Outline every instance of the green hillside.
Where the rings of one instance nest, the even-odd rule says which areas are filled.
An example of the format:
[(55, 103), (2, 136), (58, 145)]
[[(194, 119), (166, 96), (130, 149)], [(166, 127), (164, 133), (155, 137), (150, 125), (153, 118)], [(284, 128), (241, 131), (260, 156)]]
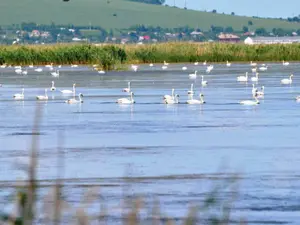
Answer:
[(143, 4), (124, 0), (70, 0), (68, 3), (61, 0), (0, 0), (0, 25), (4, 25), (19, 24), (23, 22), (34, 22), (42, 24), (49, 24), (52, 22), (59, 24), (89, 25), (90, 21), (94, 25), (99, 25), (106, 29), (113, 28), (127, 28), (133, 25), (141, 24), (158, 26), (171, 28), (188, 25), (192, 27), (208, 30), (211, 25), (224, 27), (231, 26), (236, 30), (241, 30), (243, 26), (247, 26), (249, 20), (253, 21), (252, 31), (256, 28), (263, 27), (269, 30), (273, 28), (300, 29), (300, 24), (293, 23), (272, 19), (256, 19), (248, 17), (234, 16), (195, 11), (191, 10), (186, 10), (163, 6)]

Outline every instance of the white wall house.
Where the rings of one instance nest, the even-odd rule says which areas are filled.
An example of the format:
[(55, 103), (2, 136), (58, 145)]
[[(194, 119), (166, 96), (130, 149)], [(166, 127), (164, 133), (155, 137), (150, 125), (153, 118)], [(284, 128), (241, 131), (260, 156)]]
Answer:
[(285, 44), (300, 43), (300, 36), (294, 36), (292, 37), (247, 37), (244, 41), (244, 43), (249, 45), (258, 44)]

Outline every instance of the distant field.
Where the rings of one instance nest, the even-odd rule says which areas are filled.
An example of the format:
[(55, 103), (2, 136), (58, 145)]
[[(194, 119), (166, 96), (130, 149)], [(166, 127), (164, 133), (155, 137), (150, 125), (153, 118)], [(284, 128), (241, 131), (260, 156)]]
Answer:
[(4, 25), (19, 24), (23, 22), (34, 22), (42, 24), (49, 24), (52, 22), (59, 24), (89, 25), (90, 21), (94, 25), (99, 25), (107, 29), (127, 28), (132, 25), (141, 24), (158, 26), (171, 28), (175, 27), (188, 25), (192, 27), (208, 30), (211, 25), (224, 27), (231, 26), (236, 30), (241, 30), (243, 26), (247, 25), (249, 20), (252, 20), (254, 24), (252, 29), (260, 27), (264, 27), (269, 30), (273, 28), (300, 29), (300, 25), (295, 23), (290, 23), (278, 20), (270, 19), (256, 19), (248, 17), (243, 17), (208, 13), (190, 10), (186, 10), (169, 7), (144, 4), (126, 1), (127, 0), (70, 0), (68, 3), (61, 0), (0, 0), (0, 25)]

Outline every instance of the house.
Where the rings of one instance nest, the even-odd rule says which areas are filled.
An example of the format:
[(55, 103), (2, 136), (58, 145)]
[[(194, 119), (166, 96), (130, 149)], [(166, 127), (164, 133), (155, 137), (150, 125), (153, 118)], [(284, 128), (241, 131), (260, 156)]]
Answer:
[(40, 37), (40, 32), (38, 30), (34, 30), (30, 33), (30, 37)]
[(247, 37), (244, 41), (244, 43), (249, 45), (258, 44), (285, 44), (300, 43), (300, 36), (292, 36), (290, 37)]
[(240, 37), (236, 35), (232, 34), (228, 34), (222, 33), (218, 36), (219, 42), (234, 43), (236, 43), (240, 42)]
[(203, 33), (201, 32), (194, 31), (189, 34), (192, 36), (200, 36), (201, 35), (202, 37)]

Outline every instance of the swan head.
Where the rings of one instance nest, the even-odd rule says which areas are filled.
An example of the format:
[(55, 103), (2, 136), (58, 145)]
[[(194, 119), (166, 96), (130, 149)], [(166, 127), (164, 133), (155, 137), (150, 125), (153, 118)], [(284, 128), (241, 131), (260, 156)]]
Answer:
[(74, 83), (73, 86), (74, 88), (76, 85), (76, 83)]
[(290, 77), (293, 77), (295, 75), (291, 74)]
[(263, 86), (260, 88), (263, 90), (266, 88)]
[(83, 97), (83, 94), (81, 93), (77, 96), (82, 97)]

